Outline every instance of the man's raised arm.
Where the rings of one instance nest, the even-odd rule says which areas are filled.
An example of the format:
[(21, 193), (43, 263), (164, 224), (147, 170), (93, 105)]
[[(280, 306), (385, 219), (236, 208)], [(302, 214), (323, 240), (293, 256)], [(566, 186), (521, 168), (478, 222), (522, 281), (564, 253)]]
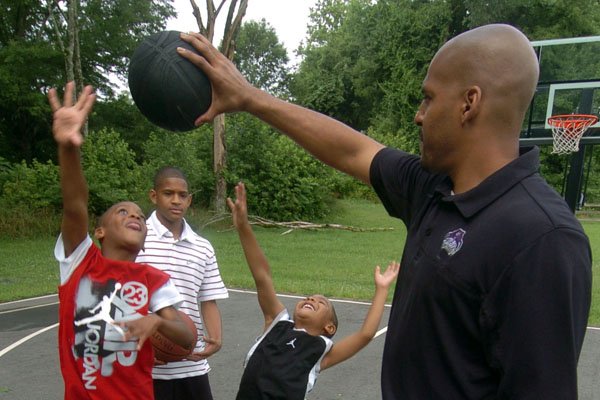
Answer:
[(191, 44), (203, 57), (185, 49), (178, 48), (179, 54), (193, 63), (207, 75), (212, 85), (212, 102), (210, 108), (196, 121), (197, 125), (212, 121), (217, 114), (244, 111), (253, 115), (285, 134), (321, 161), (364, 182), (369, 184), (369, 169), (374, 156), (384, 146), (363, 134), (330, 117), (297, 105), (279, 99), (253, 86), (242, 76), (233, 63), (222, 54), (202, 35), (196, 33), (182, 34), (182, 39)]

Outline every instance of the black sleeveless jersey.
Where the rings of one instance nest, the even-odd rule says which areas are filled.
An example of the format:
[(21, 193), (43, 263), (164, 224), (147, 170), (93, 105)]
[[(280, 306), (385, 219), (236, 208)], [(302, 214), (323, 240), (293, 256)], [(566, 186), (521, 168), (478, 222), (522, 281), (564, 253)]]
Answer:
[(328, 352), (332, 345), (332, 341), (324, 336), (314, 336), (307, 333), (303, 330), (294, 328), (294, 323), (289, 318), (286, 310), (280, 316), (261, 337), (250, 351), (246, 360), (246, 364), (236, 399), (241, 400), (253, 400), (260, 399), (303, 400), (307, 392), (313, 387), (322, 357)]

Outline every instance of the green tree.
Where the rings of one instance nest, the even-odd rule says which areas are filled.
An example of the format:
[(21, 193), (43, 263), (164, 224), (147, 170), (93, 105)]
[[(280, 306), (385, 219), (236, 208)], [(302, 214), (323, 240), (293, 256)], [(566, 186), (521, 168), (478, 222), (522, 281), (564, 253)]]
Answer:
[(143, 175), (143, 180), (147, 190), (151, 187), (153, 176), (158, 169), (165, 166), (175, 166), (180, 168), (186, 173), (193, 196), (194, 205), (207, 208), (210, 206), (214, 190), (214, 175), (212, 169), (212, 138), (210, 126), (204, 126), (191, 132), (184, 134), (176, 134), (169, 132), (162, 132), (154, 131), (143, 145), (144, 150)]
[(274, 95), (287, 98), (290, 73), (288, 65), (289, 60), (286, 49), (279, 40), (273, 27), (263, 19), (259, 22), (250, 21), (243, 24), (236, 40), (235, 53), (233, 60), (237, 67), (252, 84), (265, 90)]
[[(117, 77), (121, 82), (125, 82), (129, 58), (141, 40), (150, 34), (164, 29), (167, 19), (176, 15), (171, 0), (80, 0), (80, 6), (78, 12), (77, 19), (83, 77), (87, 83), (91, 84), (102, 92), (110, 96), (114, 94), (115, 83), (110, 80), (111, 76)], [(55, 45), (58, 50), (65, 51), (69, 32), (67, 28), (68, 22), (65, 12), (67, 1), (51, 1), (48, 7), (53, 18), (50, 20), (54, 25), (49, 38)]]
[(313, 219), (323, 217), (328, 211), (328, 199), (332, 197), (329, 182), (334, 171), (329, 168), (324, 168), (322, 164), (296, 145), (288, 138), (281, 135), (260, 121), (246, 114), (236, 114), (230, 120), (228, 141), (229, 167), (227, 177), (228, 182), (232, 185), (243, 180), (252, 195), (249, 200), (253, 213), (268, 218), (279, 220)]
[[(65, 61), (68, 39), (66, 2), (51, 0), (0, 0), (0, 6), (3, 11), (0, 17), (0, 116), (0, 156), (12, 161), (25, 160), (29, 163), (34, 159), (46, 160), (56, 154), (50, 131), (50, 112), (45, 95), (49, 87), (62, 87), (66, 79)], [(110, 81), (111, 76), (124, 78), (127, 68), (128, 58), (141, 38), (150, 33), (163, 29), (168, 18), (175, 14), (170, 0), (80, 0), (78, 21), (82, 70), (85, 82), (93, 84), (101, 93), (111, 96), (115, 84)]]
[(110, 129), (119, 133), (121, 137), (129, 146), (135, 154), (136, 160), (139, 164), (143, 161), (145, 144), (153, 133), (165, 135), (173, 135), (173, 133), (160, 128), (148, 121), (140, 112), (133, 102), (128, 93), (122, 93), (115, 98), (103, 99), (97, 102), (93, 110), (89, 120), (89, 130), (98, 131), (104, 129)]
[[(226, 182), (225, 177), (227, 162), (225, 116), (222, 114), (216, 116), (213, 121), (213, 169), (215, 177), (215, 186), (213, 206), (216, 211), (222, 213), (226, 211)], [(221, 42), (220, 50), (227, 58), (231, 60), (234, 54), (234, 44), (244, 17), (248, 4), (248, 0), (230, 0), (224, 27), (223, 38)], [(222, 0), (216, 8), (213, 0), (205, 0), (206, 8), (206, 23), (204, 20), (197, 4), (195, 0), (190, 0), (194, 15), (198, 24), (199, 32), (205, 36), (209, 41), (213, 42), (217, 17), (222, 9), (226, 5), (226, 0)]]
[[(292, 83), (292, 95), (299, 103), (323, 112), (389, 144), (401, 145), (409, 151), (417, 151), (417, 129), (413, 124), (414, 115), (421, 99), (421, 84), (431, 59), (442, 44), (452, 37), (473, 27), (488, 23), (508, 23), (518, 27), (534, 40), (565, 37), (596, 35), (600, 32), (600, 8), (597, 0), (535, 0), (528, 2), (517, 0), (503, 0), (493, 3), (482, 0), (413, 1), (407, 0), (380, 0), (376, 2), (357, 0), (319, 0), (312, 12), (306, 44), (299, 50), (304, 59)], [(590, 52), (580, 48), (554, 54), (548, 52), (543, 56), (548, 70), (542, 70), (542, 80), (558, 80), (575, 71), (581, 76), (598, 78), (600, 69), (597, 62), (590, 62)]]
[(135, 201), (144, 198), (147, 188), (143, 186), (141, 169), (135, 161), (134, 154), (125, 141), (120, 137), (119, 133), (108, 129), (97, 131), (91, 131), (87, 136), (82, 148), (82, 163), (90, 194), (89, 204), (90, 212), (95, 215), (99, 215), (117, 201), (131, 200)]
[(319, 7), (312, 14), (313, 23), (307, 41), (308, 45), (302, 49), (304, 59), (292, 85), (292, 94), (302, 104), (326, 113), (364, 132), (373, 133), (373, 128), (385, 142), (394, 141), (393, 137), (386, 139), (384, 135), (407, 135), (416, 139), (413, 117), (420, 100), (420, 86), (430, 60), (437, 49), (449, 36), (448, 27), (451, 15), (449, 4), (441, 1), (423, 2), (382, 0), (375, 3), (369, 1), (355, 0), (342, 1), (327, 0), (318, 3)]

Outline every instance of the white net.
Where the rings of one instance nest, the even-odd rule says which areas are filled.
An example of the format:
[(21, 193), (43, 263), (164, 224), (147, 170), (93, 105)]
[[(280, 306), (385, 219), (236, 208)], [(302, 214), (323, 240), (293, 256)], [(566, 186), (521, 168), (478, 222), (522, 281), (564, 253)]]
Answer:
[(587, 128), (598, 121), (598, 117), (594, 115), (586, 115), (573, 114), (569, 115), (559, 115), (548, 118), (548, 124), (551, 126), (553, 134), (553, 153), (558, 154), (566, 154), (579, 151), (579, 141), (587, 129)]

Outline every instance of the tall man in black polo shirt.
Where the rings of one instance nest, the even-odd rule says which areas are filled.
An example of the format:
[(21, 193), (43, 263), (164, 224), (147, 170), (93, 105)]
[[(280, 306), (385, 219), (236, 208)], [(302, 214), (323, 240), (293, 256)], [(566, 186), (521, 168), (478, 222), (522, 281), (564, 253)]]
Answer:
[(538, 174), (538, 148), (519, 151), (519, 135), (523, 118), (536, 87), (539, 72), (537, 59), (525, 35), (508, 25), (488, 25), (464, 33), (447, 42), (433, 58), (423, 85), (423, 99), (414, 120), (421, 128), (421, 157), (386, 147), (326, 116), (277, 99), (249, 85), (231, 63), (199, 35), (184, 35), (206, 58), (181, 50), (180, 55), (191, 60), (210, 77), (213, 87), (213, 106), (196, 122), (205, 123), (221, 112), (247, 111), (280, 130), (324, 162), (373, 186), (389, 214), (406, 222), (408, 232), (383, 355), (382, 390), (384, 399), (577, 399), (576, 368), (586, 328), (591, 296), (591, 251), (587, 237), (565, 203)]

